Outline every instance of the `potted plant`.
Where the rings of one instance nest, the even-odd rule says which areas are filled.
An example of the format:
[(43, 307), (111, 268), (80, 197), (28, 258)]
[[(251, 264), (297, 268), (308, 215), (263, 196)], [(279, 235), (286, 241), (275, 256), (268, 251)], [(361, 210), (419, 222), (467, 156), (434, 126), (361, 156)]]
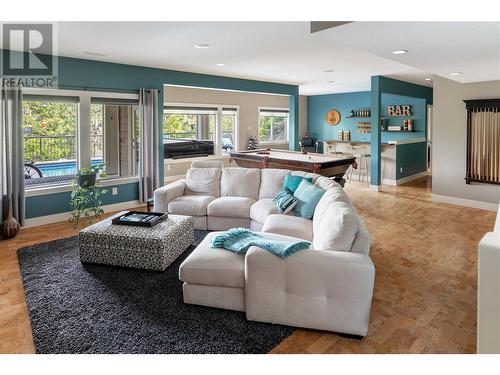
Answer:
[(101, 214), (105, 212), (101, 207), (102, 202), (100, 197), (108, 191), (99, 186), (97, 177), (102, 178), (107, 177), (104, 164), (93, 166), (87, 168), (83, 168), (78, 171), (73, 182), (73, 189), (71, 195), (70, 205), (72, 209), (72, 216), (69, 221), (74, 223), (74, 228), (76, 229), (82, 216), (91, 218), (90, 223), (92, 222), (92, 216), (95, 218), (101, 219)]
[(82, 168), (77, 172), (76, 176), (79, 187), (88, 187), (95, 186), (97, 179), (98, 175), (100, 179), (108, 176), (105, 172), (105, 164), (100, 164), (98, 165), (94, 165), (86, 168)]

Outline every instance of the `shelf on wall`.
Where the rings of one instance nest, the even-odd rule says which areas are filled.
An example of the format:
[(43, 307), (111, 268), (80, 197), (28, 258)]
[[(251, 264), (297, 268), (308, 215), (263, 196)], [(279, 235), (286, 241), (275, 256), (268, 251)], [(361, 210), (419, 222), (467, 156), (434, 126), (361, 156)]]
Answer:
[(402, 115), (398, 115), (400, 116), (382, 116), (379, 118), (383, 119), (398, 118), (405, 117), (403, 118), (411, 119), (412, 117), (412, 115), (408, 116)]
[(382, 132), (393, 133), (416, 133), (416, 131), (410, 131), (400, 130), (396, 131), (386, 130), (381, 130)]
[(346, 116), (346, 118), (371, 118), (371, 116)]

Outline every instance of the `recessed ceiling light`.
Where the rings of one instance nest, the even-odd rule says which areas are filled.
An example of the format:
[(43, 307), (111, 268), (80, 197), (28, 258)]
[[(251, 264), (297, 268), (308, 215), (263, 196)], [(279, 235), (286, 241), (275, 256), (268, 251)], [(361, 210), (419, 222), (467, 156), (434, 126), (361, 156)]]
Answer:
[(217, 63), (216, 65), (221, 67), (225, 65), (224, 63)]
[(210, 45), (208, 44), (198, 44), (194, 45), (194, 48), (201, 49), (206, 49), (210, 48)]
[(323, 71), (326, 73), (330, 73), (335, 71), (332, 69), (328, 69)]
[(461, 75), (463, 73), (459, 72), (453, 72), (451, 73), (450, 74), (450, 75), (455, 76)]
[(336, 81), (330, 80), (328, 81), (326, 82), (328, 83), (333, 83)]
[(291, 76), (290, 74), (290, 77), (295, 78), (298, 76), (296, 74), (292, 74)]
[(402, 50), (398, 50), (392, 51), (392, 54), (396, 55), (403, 54), (407, 53), (409, 51), (405, 50), (401, 49)]
[(426, 81), (432, 81), (432, 79), (430, 78), (425, 78)]

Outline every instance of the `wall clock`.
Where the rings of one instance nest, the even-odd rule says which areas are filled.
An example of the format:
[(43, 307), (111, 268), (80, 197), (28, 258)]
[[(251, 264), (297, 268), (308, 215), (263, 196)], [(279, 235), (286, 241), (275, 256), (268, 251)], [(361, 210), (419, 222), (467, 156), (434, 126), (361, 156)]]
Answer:
[(341, 119), (341, 115), (339, 111), (335, 109), (334, 109), (327, 112), (326, 119), (328, 124), (332, 126), (338, 125)]

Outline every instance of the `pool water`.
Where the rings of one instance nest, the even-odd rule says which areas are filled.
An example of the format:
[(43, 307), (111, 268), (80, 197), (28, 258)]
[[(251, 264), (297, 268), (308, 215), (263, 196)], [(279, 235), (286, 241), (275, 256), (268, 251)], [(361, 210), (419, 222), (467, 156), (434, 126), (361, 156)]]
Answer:
[[(45, 163), (35, 163), (35, 165), (42, 171), (43, 177), (52, 176), (56, 176), (75, 175), (77, 170), (76, 165), (76, 161), (70, 161), (51, 162)], [(93, 166), (97, 165), (102, 164), (102, 159), (95, 159), (90, 162)]]

